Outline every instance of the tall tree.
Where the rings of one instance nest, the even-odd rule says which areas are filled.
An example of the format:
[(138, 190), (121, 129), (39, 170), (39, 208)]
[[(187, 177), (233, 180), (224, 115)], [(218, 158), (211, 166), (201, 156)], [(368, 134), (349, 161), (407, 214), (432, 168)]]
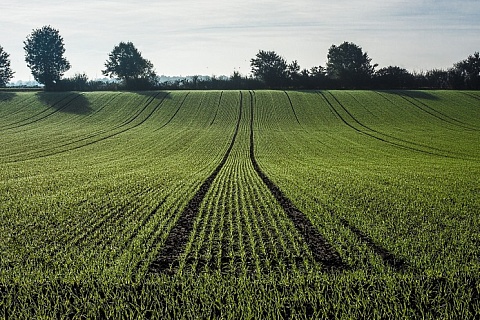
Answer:
[(63, 39), (60, 35), (58, 30), (55, 29), (50, 26), (46, 26), (35, 30), (29, 35), (24, 43), (24, 49), (26, 53), (25, 59), (36, 81), (45, 85), (45, 90), (51, 90), (55, 84), (60, 80), (64, 73), (70, 69), (70, 64), (64, 56), (65, 51)]
[(155, 84), (156, 76), (153, 65), (149, 60), (143, 58), (141, 54), (133, 44), (132, 42), (120, 42), (119, 45), (115, 46), (105, 64), (106, 69), (101, 71), (103, 74), (112, 78), (114, 77), (122, 80), (127, 88), (132, 89), (146, 89)]
[(266, 86), (272, 88), (276, 88), (285, 86), (289, 76), (288, 67), (286, 60), (273, 51), (266, 51), (260, 50), (257, 54), (255, 58), (252, 58), (250, 63), (254, 77), (264, 82)]
[(5, 52), (2, 46), (0, 46), (0, 87), (5, 87), (6, 85), (10, 80), (13, 76), (14, 72), (11, 70), (10, 65), (9, 54)]
[(472, 55), (471, 55), (466, 59), (459, 62), (454, 65), (454, 68), (458, 70), (457, 72), (463, 75), (465, 88), (470, 89), (480, 89), (480, 52), (476, 52)]
[(345, 42), (338, 46), (334, 45), (330, 47), (328, 54), (327, 73), (330, 78), (336, 80), (341, 87), (350, 88), (360, 88), (369, 86), (376, 66), (371, 64), (371, 58), (368, 57), (367, 53), (363, 53), (362, 48), (353, 43)]

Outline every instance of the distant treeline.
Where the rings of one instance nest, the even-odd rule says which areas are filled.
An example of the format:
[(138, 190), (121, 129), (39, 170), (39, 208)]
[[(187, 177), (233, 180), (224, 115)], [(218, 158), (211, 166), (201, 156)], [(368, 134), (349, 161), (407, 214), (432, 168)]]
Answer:
[[(480, 90), (480, 58), (478, 52), (455, 64), (450, 69), (436, 69), (420, 72), (411, 72), (397, 66), (391, 66), (377, 69), (377, 65), (371, 65), (368, 56), (362, 53), (363, 61), (359, 66), (353, 65), (357, 60), (337, 62), (333, 61), (334, 57), (329, 54), (329, 60), (326, 67), (320, 66), (301, 70), (295, 60), (288, 65), (284, 59), (273, 51), (260, 51), (255, 58), (251, 60), (252, 74), (248, 76), (243, 75), (236, 71), (230, 76), (200, 76), (196, 75), (169, 81), (160, 82), (158, 77), (152, 81), (145, 81), (130, 89), (191, 90), (267, 89), (421, 89), (459, 89)], [(64, 79), (58, 85), (58, 90), (76, 90), (80, 91), (99, 90), (116, 90), (129, 89), (122, 81), (89, 81), (87, 75), (79, 75)], [(342, 57), (342, 61), (349, 58)], [(348, 46), (356, 45), (349, 43)]]
[[(337, 46), (332, 44), (328, 52), (326, 66), (315, 66), (309, 69), (302, 69), (296, 60), (289, 63), (274, 51), (260, 51), (250, 60), (251, 74), (247, 76), (235, 71), (231, 76), (209, 77), (196, 75), (171, 81), (161, 81), (157, 75), (151, 62), (143, 57), (131, 42), (120, 42), (109, 55), (101, 74), (115, 80), (89, 80), (87, 74), (77, 74), (72, 77), (62, 79), (63, 74), (71, 68), (70, 64), (64, 56), (65, 50), (63, 40), (58, 31), (49, 26), (45, 26), (40, 29), (35, 30), (29, 35), (24, 43), (25, 59), (36, 81), (43, 84), (46, 91), (70, 91), (184, 89), (194, 90), (225, 89), (461, 89), (480, 90), (480, 53), (476, 52), (465, 59), (456, 63), (449, 69), (435, 69), (422, 72), (412, 72), (397, 66), (378, 68), (378, 64), (372, 64), (371, 59), (360, 46), (353, 43), (345, 42)], [(14, 72), (10, 68), (9, 56), (0, 45), (0, 87), (4, 87), (13, 76)]]

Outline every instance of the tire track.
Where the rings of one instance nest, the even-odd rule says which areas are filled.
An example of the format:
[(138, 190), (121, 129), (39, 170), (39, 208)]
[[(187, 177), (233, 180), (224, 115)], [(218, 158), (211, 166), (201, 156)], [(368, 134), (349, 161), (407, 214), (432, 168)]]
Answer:
[(298, 231), (302, 236), (312, 253), (313, 258), (328, 269), (347, 269), (347, 266), (345, 265), (337, 251), (331, 246), (323, 236), (311, 222), (299, 209), (295, 207), (291, 200), (286, 197), (279, 187), (275, 185), (261, 169), (256, 160), (254, 153), (254, 132), (253, 128), (254, 118), (254, 103), (255, 99), (250, 91), (251, 101), (250, 106), (251, 110), (250, 129), (250, 159), (254, 168), (258, 175), (291, 220)]
[(465, 95), (471, 98), (478, 100), (480, 100), (480, 97), (474, 94), (468, 92), (460, 91), (458, 91)]
[(286, 95), (288, 99), (292, 110), (296, 120), (299, 125), (301, 125), (301, 124), (296, 113), (291, 99), (288, 93), (286, 92), (288, 91), (284, 91), (284, 92)]
[[(456, 157), (433, 152), (419, 149), (407, 146), (387, 140), (383, 138), (377, 136), (364, 130), (359, 129), (348, 122), (335, 108), (332, 104), (322, 92), (318, 92), (323, 98), (327, 103), (329, 107), (336, 117), (339, 119), (346, 125), (358, 133), (366, 135), (372, 138), (385, 143), (401, 149), (417, 152), (430, 155), (438, 156), (446, 158), (460, 158)], [(365, 127), (354, 118), (338, 101), (330, 92), (330, 95), (334, 98), (350, 117), (362, 127), (368, 130), (372, 130)]]
[(221, 105), (221, 102), (224, 91), (221, 91), (221, 92), (218, 104), (214, 117), (211, 122), (210, 125), (210, 126), (213, 125), (213, 124), (216, 119), (218, 112), (219, 109)]
[[(366, 125), (365, 125), (356, 119), (340, 101), (334, 96), (330, 93), (336, 102), (341, 106), (343, 110), (345, 110), (350, 117), (362, 127), (368, 130), (378, 134), (389, 138), (395, 140), (408, 144), (413, 145), (418, 147), (422, 147), (428, 149), (434, 150), (438, 152), (445, 152), (447, 151), (441, 149), (419, 143), (406, 140), (399, 138), (383, 132), (381, 132)], [(354, 99), (356, 103), (363, 106), (363, 104), (350, 93), (348, 94)], [(364, 107), (364, 109), (368, 111), (372, 116), (376, 116), (374, 114)], [(386, 99), (390, 102), (393, 103), (390, 100)], [(379, 94), (378, 92), (375, 93)]]
[(374, 242), (372, 238), (367, 235), (357, 228), (353, 226), (346, 220), (342, 218), (340, 221), (344, 227), (348, 229), (357, 236), (357, 238), (367, 245), (369, 248), (382, 258), (383, 261), (393, 269), (398, 272), (398, 271), (402, 271), (406, 268), (407, 264), (405, 260), (397, 257), (386, 249)]
[(184, 104), (186, 100), (190, 93), (189, 91), (185, 96), (181, 103), (175, 112), (169, 120), (164, 124), (160, 127), (152, 131), (155, 132), (163, 128), (169, 124), (174, 118), (180, 110)]
[[(397, 95), (406, 101), (410, 104), (421, 110), (442, 121), (461, 128), (476, 131), (480, 130), (479, 129), (471, 126), (457, 119), (451, 117), (431, 107), (414, 97), (405, 92), (401, 93), (397, 93)], [(406, 98), (407, 97), (413, 100), (413, 101)]]
[[(4, 131), (19, 128), (31, 124), (38, 122), (64, 109), (72, 102), (77, 99), (83, 95), (74, 93), (73, 94), (65, 95), (64, 97), (45, 109), (38, 113), (32, 116), (10, 124), (7, 126), (12, 126), (7, 128), (4, 127), (0, 129), (0, 132)], [(51, 112), (39, 118), (36, 117), (54, 108), (58, 105), (74, 95), (73, 99), (69, 100), (67, 103), (60, 107), (55, 109)], [(29, 120), (36, 118), (36, 119), (32, 121)], [(29, 122), (24, 123), (25, 121), (29, 121)]]
[[(123, 123), (108, 130), (101, 131), (83, 138), (55, 147), (56, 148), (61, 148), (72, 145), (93, 138), (100, 136), (106, 133), (121, 129), (121, 130), (107, 135), (95, 140), (87, 142), (87, 143), (62, 150), (57, 151), (37, 156), (14, 160), (10, 161), (6, 161), (5, 163), (16, 163), (25, 161), (30, 160), (44, 158), (50, 156), (56, 155), (75, 150), (100, 142), (118, 135), (125, 132), (133, 129), (141, 125), (150, 118), (153, 114), (162, 104), (166, 98), (166, 96), (157, 104), (147, 116), (138, 123), (132, 126), (127, 127), (127, 125), (131, 123), (139, 117), (151, 104), (155, 99), (161, 92), (159, 92), (148, 100), (145, 106), (138, 112), (129, 119), (123, 122)], [(33, 153), (29, 153), (29, 155), (33, 155), (54, 149), (50, 148)]]
[(181, 188), (181, 184), (178, 184), (172, 191), (166, 194), (163, 198), (153, 209), (149, 210), (150, 212), (140, 218), (140, 224), (136, 223), (130, 235), (126, 240), (122, 241), (122, 244), (118, 248), (112, 258), (112, 261), (118, 258), (123, 254), (127, 247), (131, 245), (134, 240), (139, 234), (152, 220), (160, 209), (167, 201), (170, 197), (177, 195)]
[(206, 180), (200, 186), (198, 190), (188, 203), (181, 214), (173, 228), (171, 230), (160, 252), (157, 257), (149, 266), (149, 271), (153, 273), (170, 273), (175, 271), (179, 264), (179, 257), (184, 251), (190, 235), (193, 229), (195, 220), (202, 202), (216, 177), (226, 162), (234, 145), (239, 129), (242, 113), (243, 95), (240, 91), (240, 100), (239, 115), (234, 133), (230, 144), (223, 158), (219, 164)]
[[(19, 101), (15, 101), (14, 107), (16, 107), (13, 111), (9, 112), (4, 115), (0, 113), (0, 117), (12, 117), (20, 113), (24, 112), (25, 109), (27, 109), (37, 101), (32, 97), (26, 97), (28, 98), (24, 98)], [(12, 123), (8, 123), (1, 126), (2, 129), (5, 125), (6, 126), (12, 125)], [(5, 111), (7, 110), (3, 110), (1, 111)], [(21, 120), (24, 121), (25, 119)]]

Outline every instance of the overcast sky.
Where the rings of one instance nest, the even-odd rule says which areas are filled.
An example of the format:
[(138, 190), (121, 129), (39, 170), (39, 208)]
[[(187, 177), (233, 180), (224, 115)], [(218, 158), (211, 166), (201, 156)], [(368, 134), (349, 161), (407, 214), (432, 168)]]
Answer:
[(109, 53), (121, 41), (132, 41), (146, 59), (151, 61), (159, 75), (230, 75), (235, 69), (245, 75), (250, 73), (249, 61), (260, 50), (273, 50), (289, 61), (297, 59), (302, 69), (326, 64), (328, 48), (333, 44), (338, 45), (345, 41), (353, 42), (362, 47), (379, 67), (395, 65), (415, 71), (449, 67), (480, 49), (480, 0), (270, 0), (35, 0), (0, 0), (0, 44), (10, 56), (12, 69), (16, 72), (14, 80), (34, 80), (24, 61), (23, 42), (32, 31), (45, 25), (50, 25), (59, 30), (64, 39), (66, 51), (65, 55), (73, 67), (65, 76), (84, 71), (91, 78), (102, 77), (101, 71)]

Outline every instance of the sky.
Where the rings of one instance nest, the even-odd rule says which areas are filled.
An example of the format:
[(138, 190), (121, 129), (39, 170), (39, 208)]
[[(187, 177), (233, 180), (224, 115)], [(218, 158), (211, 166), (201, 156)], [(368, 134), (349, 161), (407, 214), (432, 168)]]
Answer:
[(66, 57), (73, 66), (64, 76), (85, 72), (92, 79), (104, 77), (101, 72), (109, 54), (117, 43), (131, 41), (142, 52), (142, 56), (152, 62), (158, 75), (180, 76), (195, 75), (231, 75), (235, 70), (245, 75), (250, 74), (250, 60), (261, 50), (274, 51), (289, 61), (297, 60), (302, 68), (326, 65), (328, 50), (332, 44), (338, 45), (346, 41), (359, 45), (379, 67), (394, 65), (418, 72), (438, 68), (446, 68), (480, 50), (480, 0), (282, 0), (62, 0), (0, 0), (0, 44), (10, 56), (11, 67), (15, 73), (13, 81), (34, 80), (24, 60), (23, 40), (35, 29), (50, 25), (59, 31), (64, 40)]

